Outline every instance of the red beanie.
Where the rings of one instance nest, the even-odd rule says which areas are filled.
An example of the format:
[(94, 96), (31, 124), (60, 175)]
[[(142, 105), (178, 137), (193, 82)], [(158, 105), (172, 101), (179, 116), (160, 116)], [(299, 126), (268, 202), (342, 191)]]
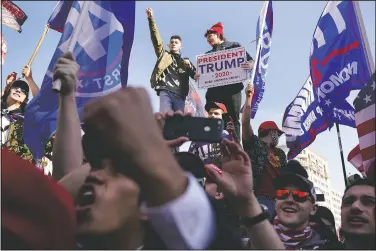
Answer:
[(223, 27), (221, 22), (218, 22), (218, 23), (212, 26), (207, 32), (208, 32), (212, 31), (217, 33), (223, 36)]
[(6, 149), (1, 149), (2, 163), (1, 169), (2, 175), (2, 192), (1, 190), (2, 201), (1, 224), (2, 228), (10, 232), (31, 249), (76, 249), (75, 235), (76, 231), (76, 224), (74, 203), (67, 191), (53, 180), (46, 176), (31, 163), (10, 152)]

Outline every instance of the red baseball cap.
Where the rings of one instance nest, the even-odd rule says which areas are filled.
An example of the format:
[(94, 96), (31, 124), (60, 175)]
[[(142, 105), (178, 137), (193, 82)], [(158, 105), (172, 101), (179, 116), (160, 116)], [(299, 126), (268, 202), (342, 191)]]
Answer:
[(210, 110), (210, 109), (214, 108), (223, 110), (224, 113), (227, 113), (228, 112), (226, 107), (223, 103), (213, 102), (209, 102), (205, 104), (205, 109), (208, 113)]
[(76, 221), (74, 203), (67, 191), (53, 180), (48, 177), (41, 171), (28, 161), (23, 159), (6, 149), (1, 149), (2, 163), (1, 169), (2, 173), (2, 189), (1, 193), (2, 197), (1, 225), (2, 229), (7, 231), (17, 238), (21, 242), (31, 249), (76, 249), (76, 243), (75, 239), (76, 229)]
[(259, 134), (265, 131), (272, 130), (277, 130), (279, 134), (280, 137), (281, 135), (285, 133), (284, 132), (278, 128), (278, 127), (274, 121), (266, 121), (264, 122), (259, 126), (258, 133)]
[(215, 32), (223, 36), (223, 27), (221, 22), (219, 22), (215, 24), (208, 30), (207, 31), (205, 35), (206, 37), (207, 35), (207, 34), (211, 32)]

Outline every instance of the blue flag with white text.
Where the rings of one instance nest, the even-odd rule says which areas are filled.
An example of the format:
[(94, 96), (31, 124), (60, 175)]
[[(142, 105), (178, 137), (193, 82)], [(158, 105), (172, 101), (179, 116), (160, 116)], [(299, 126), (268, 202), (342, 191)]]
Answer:
[(293, 158), (313, 142), (318, 134), (332, 127), (336, 123), (348, 126), (355, 127), (355, 120), (354, 107), (345, 100), (352, 90), (361, 89), (371, 77), (373, 65), (369, 52), (362, 19), (356, 2), (348, 1), (329, 1), (326, 6), (315, 30), (312, 44), (310, 60), (310, 76), (305, 84), (295, 99), (286, 109), (283, 120), (283, 129), (286, 134), (286, 144), (289, 149), (288, 158)]
[[(261, 102), (264, 94), (266, 83), (266, 79), (268, 64), (269, 59), (271, 51), (271, 43), (273, 27), (273, 14), (272, 1), (265, 1), (261, 10), (258, 20), (256, 28), (256, 40), (259, 41), (256, 45), (256, 48), (260, 46), (259, 50), (256, 49), (258, 52), (255, 60), (256, 64), (253, 70), (249, 72), (249, 78), (251, 79), (252, 74), (255, 74), (253, 81), (254, 95), (252, 99), (251, 108), (251, 118), (254, 118)], [(243, 106), (239, 112), (243, 112), (244, 106)]]
[[(56, 130), (56, 123), (58, 111), (58, 103), (59, 95), (52, 92), (52, 86), (53, 70), (58, 58), (67, 51), (72, 51), (80, 68), (76, 90), (76, 100), (79, 113), (81, 119), (84, 104), (94, 98), (107, 94), (127, 85), (129, 60), (134, 37), (135, 17), (135, 1), (74, 1), (71, 7), (66, 20), (60, 19), (65, 24), (61, 38), (45, 75), (40, 91), (30, 102), (26, 107), (24, 133), (24, 140), (36, 159), (40, 159), (43, 155), (44, 145)], [(62, 16), (58, 12), (55, 16)]]
[[(261, 102), (264, 94), (266, 83), (266, 79), (268, 64), (269, 59), (271, 51), (272, 34), (273, 28), (273, 14), (272, 1), (265, 1), (258, 20), (257, 24), (256, 33), (256, 37), (261, 45), (257, 45), (261, 47), (257, 56), (256, 63), (253, 73), (255, 74), (253, 82), (254, 90), (254, 96), (252, 100), (251, 111), (251, 118), (254, 118)], [(262, 27), (263, 21), (264, 23), (264, 27)], [(262, 19), (265, 17), (265, 20)]]

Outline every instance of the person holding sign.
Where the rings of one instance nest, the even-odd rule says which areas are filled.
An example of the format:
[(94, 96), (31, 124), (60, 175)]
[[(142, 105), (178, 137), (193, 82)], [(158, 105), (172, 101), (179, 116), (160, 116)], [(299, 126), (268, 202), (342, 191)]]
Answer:
[[(243, 89), (243, 82), (239, 82), (233, 84), (215, 87), (208, 88), (206, 95), (206, 102), (216, 102), (223, 103), (226, 107), (228, 111), (229, 116), (233, 118), (236, 132), (237, 135), (240, 135), (240, 128), (239, 115), (241, 107), (241, 92)], [(206, 54), (218, 51), (227, 50), (242, 47), (238, 42), (232, 42), (228, 41), (224, 36), (223, 27), (221, 22), (219, 22), (206, 31), (205, 36), (210, 46), (212, 46), (212, 50), (206, 52)], [(253, 67), (254, 62), (252, 57), (246, 52), (246, 58), (247, 62), (242, 63), (240, 66), (245, 70), (250, 71)], [(196, 74), (194, 79), (198, 80), (200, 74)], [(228, 121), (224, 121), (227, 123)]]
[(160, 112), (179, 111), (184, 112), (186, 95), (187, 97), (189, 90), (189, 77), (194, 78), (196, 72), (195, 68), (188, 58), (181, 58), (181, 52), (182, 44), (181, 37), (177, 35), (173, 35), (170, 39), (168, 52), (164, 48), (163, 42), (154, 18), (152, 9), (148, 8), (146, 11), (149, 23), (150, 34), (151, 38), (157, 58), (158, 58), (151, 77), (151, 86), (160, 98)]

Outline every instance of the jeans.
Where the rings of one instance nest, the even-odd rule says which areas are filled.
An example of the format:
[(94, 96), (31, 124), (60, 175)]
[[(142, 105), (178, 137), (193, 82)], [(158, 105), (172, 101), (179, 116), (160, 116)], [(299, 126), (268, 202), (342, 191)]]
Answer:
[(269, 217), (269, 221), (271, 220), (273, 215), (274, 215), (275, 207), (275, 200), (264, 196), (257, 196), (257, 199), (259, 203), (265, 205), (268, 209)]
[(160, 98), (160, 106), (159, 111), (163, 113), (171, 111), (182, 111), (184, 114), (185, 103), (185, 99), (174, 93), (166, 90), (162, 90), (159, 94)]
[[(239, 92), (229, 97), (220, 99), (211, 99), (213, 100), (206, 99), (206, 102), (217, 102), (222, 103), (225, 105), (228, 112), (228, 115), (232, 117), (234, 124), (236, 133), (238, 138), (240, 139), (240, 121), (239, 123), (240, 115), (239, 117), (241, 106), (241, 102), (242, 98), (241, 96), (241, 92)], [(226, 124), (230, 121), (224, 121), (225, 123), (225, 127), (226, 129)]]

